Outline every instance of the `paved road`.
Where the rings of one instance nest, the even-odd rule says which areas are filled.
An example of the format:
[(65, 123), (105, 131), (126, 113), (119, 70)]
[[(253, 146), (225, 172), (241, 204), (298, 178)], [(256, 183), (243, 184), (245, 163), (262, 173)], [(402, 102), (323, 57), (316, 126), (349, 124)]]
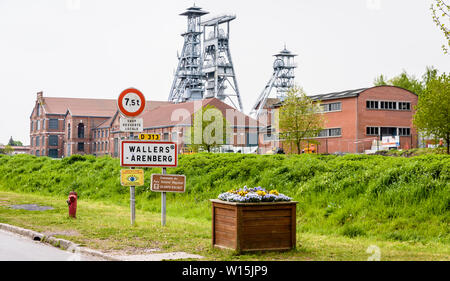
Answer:
[(81, 261), (101, 260), (99, 258), (76, 254), (56, 248), (40, 242), (34, 241), (29, 238), (0, 230), (0, 261), (76, 261), (83, 260)]

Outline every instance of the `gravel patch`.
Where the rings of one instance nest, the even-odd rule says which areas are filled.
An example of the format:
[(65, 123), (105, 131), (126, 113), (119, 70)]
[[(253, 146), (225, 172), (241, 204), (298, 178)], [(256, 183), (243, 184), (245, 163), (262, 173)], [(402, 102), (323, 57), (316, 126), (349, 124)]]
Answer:
[(183, 252), (173, 252), (171, 253), (157, 253), (153, 254), (137, 255), (128, 255), (124, 256), (114, 255), (114, 257), (123, 261), (155, 261), (170, 260), (191, 259), (201, 259), (205, 257), (197, 255), (196, 255)]
[(21, 209), (31, 211), (41, 211), (52, 210), (55, 208), (48, 206), (40, 206), (36, 204), (24, 204), (20, 205), (11, 205), (10, 208), (15, 209)]

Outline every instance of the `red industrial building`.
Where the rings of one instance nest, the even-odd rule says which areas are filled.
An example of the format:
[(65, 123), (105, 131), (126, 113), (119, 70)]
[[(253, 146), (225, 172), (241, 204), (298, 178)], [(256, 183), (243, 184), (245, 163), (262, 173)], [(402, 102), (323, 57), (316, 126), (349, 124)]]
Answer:
[[(391, 86), (377, 86), (379, 87), (366, 88), (318, 95), (308, 96), (315, 101), (320, 102), (325, 119), (324, 130), (314, 139), (318, 144), (314, 146), (314, 152), (321, 153), (361, 153), (378, 149), (386, 144), (382, 142), (383, 138), (390, 137), (394, 140), (396, 139), (400, 142), (391, 146), (403, 149), (416, 148), (418, 144), (417, 133), (412, 123), (413, 117), (418, 100), (418, 96), (414, 93), (399, 87)], [(290, 146), (277, 139), (277, 127), (270, 124), (275, 118), (269, 118), (268, 130), (260, 138), (260, 152), (265, 153), (275, 148), (282, 148), (286, 151), (290, 150)], [(272, 116), (282, 104), (271, 101), (271, 105), (266, 108)]]
[[(30, 119), (30, 154), (38, 156), (47, 156), (55, 158), (59, 158), (76, 154), (109, 155), (117, 158), (120, 154), (119, 147), (120, 141), (126, 139), (137, 139), (137, 134), (121, 132), (119, 128), (119, 121), (120, 115), (117, 109), (117, 101), (105, 99), (89, 99), (44, 97), (42, 92), (39, 92)], [(158, 101), (147, 101), (145, 110), (140, 117), (144, 119), (144, 133), (151, 133), (160, 134), (163, 140), (178, 142), (181, 152), (185, 146), (184, 139), (186, 128), (190, 127), (193, 114), (198, 110), (208, 105), (213, 106), (219, 110), (231, 125), (232, 134), (220, 151), (241, 152), (256, 152), (257, 144), (257, 122), (234, 108), (215, 98), (198, 101), (174, 104), (170, 102)]]
[[(412, 124), (414, 109), (417, 104), (418, 96), (410, 91), (394, 86), (375, 87), (311, 96), (313, 100), (320, 102), (325, 118), (324, 130), (313, 140), (319, 143), (314, 146), (315, 153), (362, 153), (383, 148), (383, 137), (390, 137), (398, 142), (394, 146), (401, 149), (416, 148), (418, 144), (417, 133)], [(58, 158), (75, 154), (85, 154), (119, 156), (119, 144), (121, 140), (132, 138), (137, 139), (137, 134), (121, 132), (119, 128), (120, 115), (117, 110), (116, 100), (43, 97), (43, 92), (39, 92), (30, 119), (30, 154)], [(220, 110), (232, 127), (232, 134), (219, 152), (257, 153), (264, 154), (276, 148), (282, 148), (288, 152), (291, 147), (277, 138), (278, 132), (274, 123), (276, 113), (282, 103), (275, 99), (269, 99), (266, 104), (268, 119), (264, 126), (238, 110), (215, 98), (199, 101), (174, 104), (170, 102), (158, 101), (148, 101), (144, 112), (141, 116), (144, 120), (144, 132), (160, 134), (162, 139), (179, 143), (181, 153), (184, 146), (185, 129), (190, 127), (192, 116), (200, 108), (211, 105)]]

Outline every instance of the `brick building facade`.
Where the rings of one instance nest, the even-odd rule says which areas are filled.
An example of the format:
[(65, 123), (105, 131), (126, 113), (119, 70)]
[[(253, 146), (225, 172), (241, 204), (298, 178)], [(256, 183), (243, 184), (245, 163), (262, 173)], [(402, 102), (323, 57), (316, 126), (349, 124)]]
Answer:
[[(30, 119), (30, 154), (38, 156), (46, 156), (57, 158), (78, 154), (82, 155), (89, 154), (100, 156), (107, 155), (114, 157), (119, 157), (120, 141), (130, 139), (137, 139), (138, 134), (128, 133), (120, 131), (120, 118), (122, 118), (117, 109), (117, 100), (64, 98), (44, 97), (42, 92), (39, 92)], [(184, 146), (186, 129), (190, 127), (194, 113), (203, 107), (209, 105), (213, 106), (219, 110), (231, 125), (232, 137), (230, 137), (223, 149), (231, 151), (256, 151), (258, 130), (256, 121), (225, 103), (215, 98), (199, 101), (176, 104), (162, 101), (147, 101), (145, 110), (140, 116), (144, 121), (144, 133), (151, 133), (160, 134), (163, 140), (177, 142), (182, 153)]]
[[(380, 86), (375, 87), (311, 96), (309, 97), (314, 100), (320, 102), (325, 119), (324, 129), (314, 141), (319, 142), (314, 148), (317, 153), (362, 153), (373, 148), (374, 143), (380, 145), (378, 141), (385, 137), (399, 137), (400, 144), (399, 148), (406, 149), (418, 147), (418, 137), (412, 122), (419, 96), (409, 91), (395, 86)], [(267, 126), (273, 130), (263, 133), (260, 137), (260, 152), (265, 153), (276, 147), (289, 151), (291, 147), (276, 138), (278, 132), (276, 126), (272, 127), (273, 117)], [(274, 116), (282, 103), (277, 103), (267, 108)]]

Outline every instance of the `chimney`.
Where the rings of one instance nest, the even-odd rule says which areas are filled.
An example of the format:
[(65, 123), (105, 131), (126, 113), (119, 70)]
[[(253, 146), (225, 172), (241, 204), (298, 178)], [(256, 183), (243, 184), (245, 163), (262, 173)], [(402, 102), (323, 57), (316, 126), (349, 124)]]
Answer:
[(37, 92), (37, 102), (40, 104), (42, 104), (43, 100), (43, 91), (39, 91), (41, 92)]

